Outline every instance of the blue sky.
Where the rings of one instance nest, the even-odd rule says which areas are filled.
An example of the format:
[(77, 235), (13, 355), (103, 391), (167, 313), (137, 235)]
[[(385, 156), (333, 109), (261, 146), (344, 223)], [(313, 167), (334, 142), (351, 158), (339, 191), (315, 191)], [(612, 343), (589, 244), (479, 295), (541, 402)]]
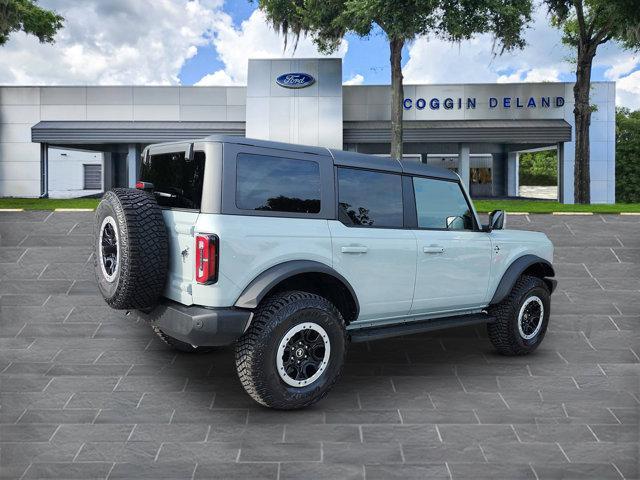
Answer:
[[(388, 55), (388, 45), (383, 33), (378, 28), (371, 36), (364, 38), (351, 34), (345, 36), (348, 43), (348, 50), (343, 60), (343, 80), (347, 81), (357, 75), (363, 75), (363, 84), (386, 84), (390, 82), (390, 69)], [(179, 76), (181, 83), (187, 85), (194, 84), (207, 74), (224, 68), (224, 63), (219, 59), (218, 54), (214, 46), (209, 45), (198, 48), (197, 54), (186, 62), (180, 71)], [(242, 22), (248, 20), (253, 12), (257, 7), (257, 3), (242, 0), (226, 1), (223, 8), (231, 17), (235, 28), (240, 29)], [(592, 77), (594, 81), (607, 80), (605, 73), (609, 67), (601, 66), (594, 66)], [(573, 73), (568, 71), (562, 71), (558, 73), (558, 81), (572, 81), (574, 77)], [(507, 76), (512, 75), (519, 69), (515, 67), (507, 67), (496, 71), (500, 74)], [(402, 64), (405, 66), (409, 59), (409, 47), (404, 47)]]

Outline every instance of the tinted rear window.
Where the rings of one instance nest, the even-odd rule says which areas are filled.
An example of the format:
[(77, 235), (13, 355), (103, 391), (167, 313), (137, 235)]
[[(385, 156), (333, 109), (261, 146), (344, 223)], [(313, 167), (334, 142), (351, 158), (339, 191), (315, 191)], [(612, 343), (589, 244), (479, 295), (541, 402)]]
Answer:
[(313, 161), (289, 159), (264, 155), (248, 154), (239, 154), (237, 158), (236, 187), (236, 204), (239, 209), (281, 212), (305, 213), (314, 214), (320, 212), (321, 196), (319, 164)]
[(338, 168), (339, 209), (339, 220), (346, 225), (353, 225), (371, 227), (403, 228), (403, 207), (401, 177), (400, 175), (344, 168)]
[(185, 152), (168, 153), (148, 156), (142, 163), (141, 167), (140, 180), (144, 182), (153, 183), (153, 191), (157, 201), (160, 206), (172, 208), (200, 209), (201, 203), (205, 161), (205, 152), (195, 151), (192, 161), (185, 157)]

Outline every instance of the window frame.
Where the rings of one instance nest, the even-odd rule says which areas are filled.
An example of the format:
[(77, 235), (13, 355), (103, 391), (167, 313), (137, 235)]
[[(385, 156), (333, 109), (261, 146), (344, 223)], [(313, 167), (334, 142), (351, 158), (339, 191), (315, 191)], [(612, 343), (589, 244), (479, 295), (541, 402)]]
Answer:
[(147, 160), (152, 156), (159, 155), (184, 153), (186, 159), (193, 160), (196, 151), (204, 153), (205, 157), (204, 174), (202, 192), (200, 200), (200, 208), (172, 207), (158, 204), (159, 208), (165, 210), (191, 212), (204, 212), (205, 189), (209, 158), (209, 151), (201, 145), (201, 141), (196, 144), (189, 142), (173, 142), (165, 145), (152, 145), (146, 148), (141, 155), (141, 161), (136, 173), (138, 180), (141, 176), (142, 163)]
[[(335, 202), (334, 185), (331, 175), (332, 157), (312, 153), (296, 152), (282, 149), (225, 143), (223, 147), (222, 192), (222, 203), (221, 210), (223, 214), (249, 216), (314, 219), (332, 219), (335, 211), (334, 200)], [(320, 211), (316, 213), (290, 212), (242, 209), (237, 206), (236, 201), (238, 155), (243, 154), (274, 157), (294, 161), (312, 161), (318, 165), (320, 184)]]
[[(349, 166), (336, 165), (334, 169), (335, 208), (334, 219), (343, 225), (348, 228), (382, 229), (395, 230), (401, 230), (412, 229), (408, 214), (412, 213), (407, 209), (407, 196), (404, 175), (400, 172), (394, 172), (370, 168), (353, 167)], [(402, 226), (372, 226), (348, 224), (341, 221), (339, 211), (340, 207), (339, 200), (339, 182), (338, 175), (339, 169), (364, 171), (374, 173), (390, 175), (394, 175), (400, 177), (401, 183), (401, 194), (402, 216)]]
[[(439, 231), (459, 233), (460, 232), (480, 232), (481, 230), (475, 209), (462, 185), (460, 180), (440, 178), (438, 177), (418, 175), (411, 175), (409, 176), (410, 187), (410, 199), (407, 199), (413, 207), (413, 217), (412, 221), (413, 225), (412, 229), (424, 231)], [(444, 228), (420, 227), (418, 223), (417, 202), (415, 192), (414, 178), (418, 178), (453, 183), (457, 185), (472, 215), (473, 229), (461, 229), (455, 230)]]

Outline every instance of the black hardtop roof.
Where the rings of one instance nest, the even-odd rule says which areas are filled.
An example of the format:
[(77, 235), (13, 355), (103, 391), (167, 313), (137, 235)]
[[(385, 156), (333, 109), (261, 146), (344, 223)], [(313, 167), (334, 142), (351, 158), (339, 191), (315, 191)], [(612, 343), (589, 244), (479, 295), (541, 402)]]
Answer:
[(226, 143), (276, 149), (285, 151), (318, 155), (332, 158), (335, 165), (370, 169), (391, 172), (404, 173), (459, 181), (457, 174), (447, 169), (428, 165), (421, 162), (406, 160), (399, 161), (388, 157), (384, 157), (321, 147), (301, 145), (248, 138), (239, 136), (223, 135), (211, 135), (204, 140)]

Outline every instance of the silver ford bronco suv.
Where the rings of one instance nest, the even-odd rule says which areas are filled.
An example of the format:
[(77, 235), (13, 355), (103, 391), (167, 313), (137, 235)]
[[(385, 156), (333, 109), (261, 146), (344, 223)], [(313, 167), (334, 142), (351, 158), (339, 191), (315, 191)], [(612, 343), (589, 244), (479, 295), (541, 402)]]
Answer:
[(340, 376), (349, 342), (359, 342), (465, 325), (486, 324), (490, 341), (501, 355), (522, 355), (534, 351), (545, 337), (550, 313), (550, 296), (556, 285), (552, 263), (553, 245), (543, 233), (504, 229), (506, 213), (495, 210), (483, 226), (457, 174), (413, 161), (400, 161), (350, 152), (223, 136), (185, 142), (151, 145), (143, 151), (137, 189), (115, 189), (105, 194), (95, 214), (95, 271), (101, 293), (113, 309), (136, 310), (165, 342), (181, 352), (201, 352), (217, 346), (233, 345), (238, 376), (247, 393), (260, 404), (282, 410), (309, 406), (324, 397)]

